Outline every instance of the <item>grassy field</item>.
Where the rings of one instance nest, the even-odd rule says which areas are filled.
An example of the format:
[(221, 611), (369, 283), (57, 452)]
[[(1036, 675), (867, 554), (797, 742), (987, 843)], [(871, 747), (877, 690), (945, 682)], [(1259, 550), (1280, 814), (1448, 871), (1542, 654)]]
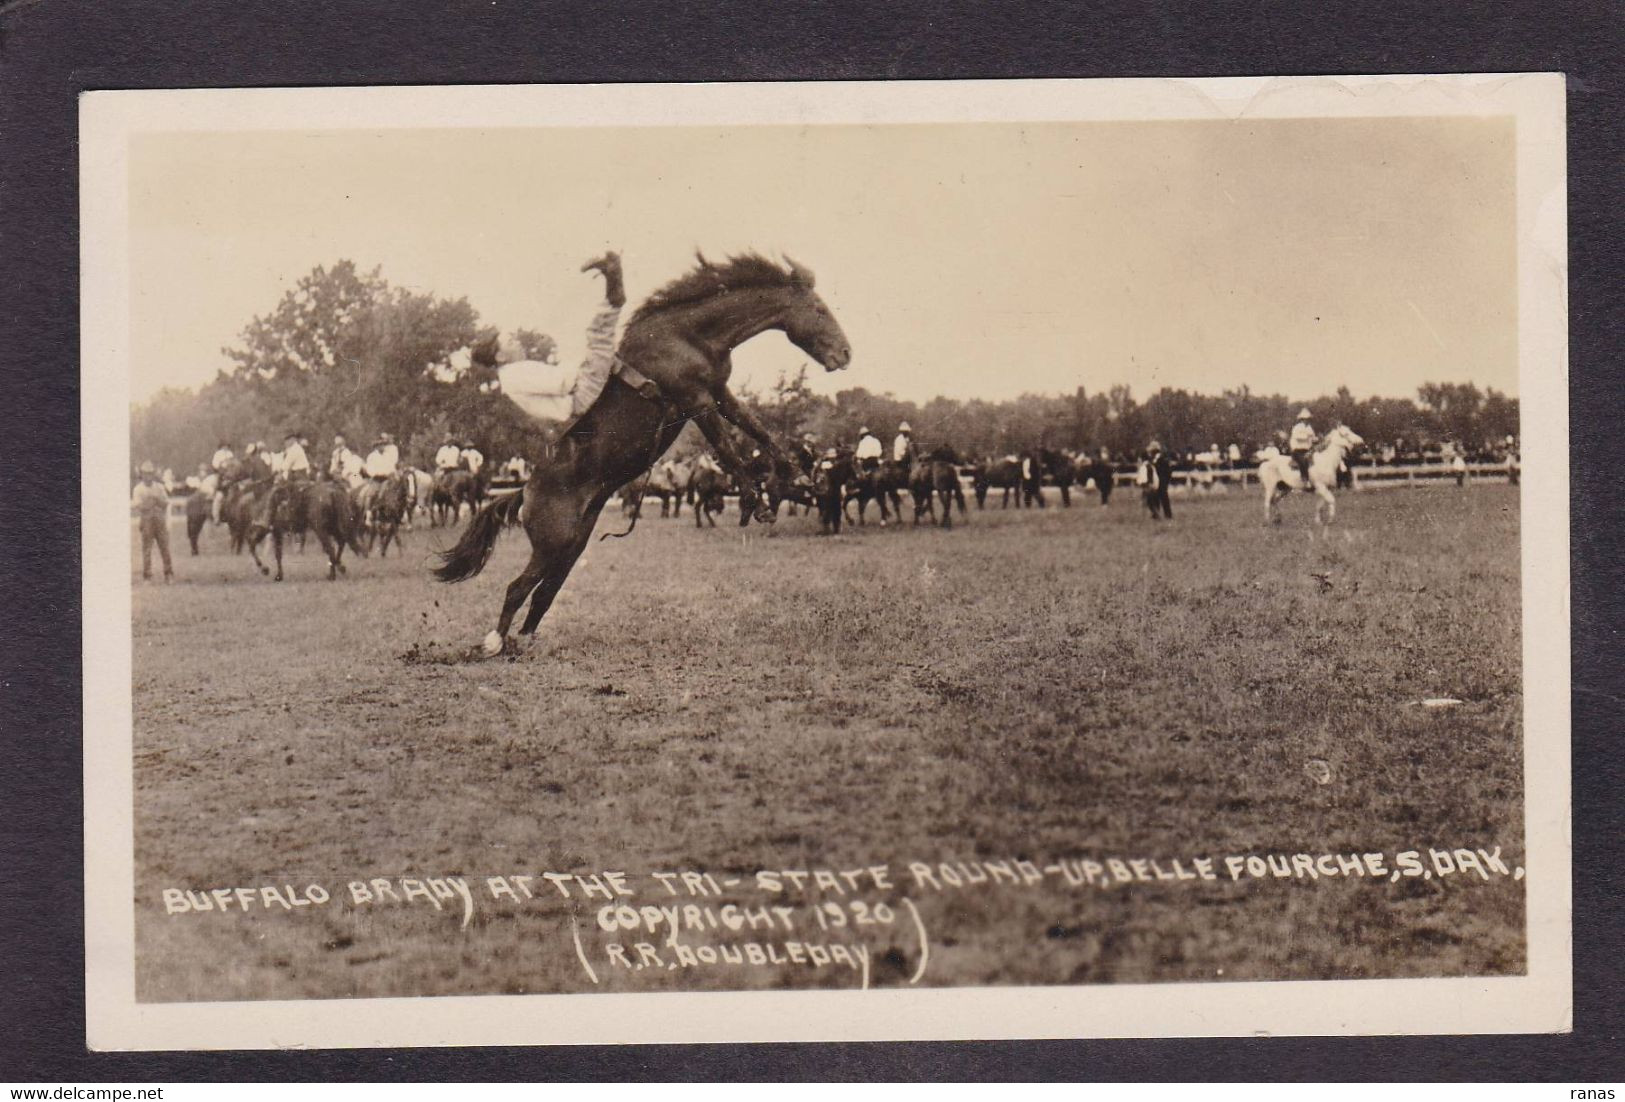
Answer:
[[(1344, 494), (1337, 527), (1318, 539), (1307, 500), (1293, 494), (1280, 527), (1263, 526), (1254, 494), (1175, 501), (1176, 520), (1154, 525), (1127, 491), (1111, 507), (977, 512), (953, 531), (872, 527), (829, 540), (806, 517), (746, 530), (645, 518), (631, 538), (593, 544), (526, 654), (469, 661), (525, 551), (521, 535), (506, 535), (484, 576), (456, 588), (431, 582), (425, 566), (442, 533), (413, 532), (405, 559), (363, 560), (329, 584), (313, 541), (279, 586), (262, 579), (211, 530), (205, 556), (179, 559), (175, 586), (136, 585), (134, 611), (137, 990), (144, 1001), (857, 984), (857, 971), (837, 966), (677, 968), (665, 931), (609, 934), (595, 920), (603, 900), (534, 883), (535, 900), (491, 897), (485, 877), (624, 870), (639, 893), (627, 903), (791, 904), (797, 934), (685, 933), (689, 946), (747, 938), (864, 943), (871, 984), (1073, 983), (1452, 975), (1522, 972), (1525, 883), (1506, 875), (1393, 876), (1400, 851), (1499, 847), (1509, 869), (1523, 858), (1517, 489), (1486, 485)], [(164, 890), (317, 884), (333, 896), (325, 905), (167, 914)], [(1384, 875), (1230, 879), (1224, 855), (1385, 853)], [(349, 881), (465, 876), (477, 903), (464, 926), (461, 901), (354, 903)], [(839, 896), (826, 883), (767, 899), (752, 880), (757, 871), (880, 867), (892, 883)], [(907, 868), (1031, 860), (1043, 882), (932, 889)], [(1148, 860), (1189, 872), (1201, 856), (1216, 861), (1218, 879), (1068, 882), (1085, 861)], [(719, 894), (669, 899), (648, 873), (708, 870)], [(608, 945), (652, 942), (662, 963), (623, 968)], [(1427, 709), (1412, 702), (1441, 695), (1463, 703)]]

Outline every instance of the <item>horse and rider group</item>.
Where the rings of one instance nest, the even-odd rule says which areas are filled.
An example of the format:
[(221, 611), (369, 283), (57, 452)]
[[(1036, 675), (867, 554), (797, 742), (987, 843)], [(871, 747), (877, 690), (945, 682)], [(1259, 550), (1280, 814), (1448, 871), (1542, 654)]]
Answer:
[[(285, 536), (297, 537), (301, 546), (313, 530), (328, 557), (330, 579), (344, 573), (343, 551), (386, 556), (392, 544), (400, 547), (403, 532), (412, 530), (415, 516), (427, 516), (432, 527), (454, 522), (465, 504), (471, 513), (487, 498), (489, 482), (483, 455), (472, 441), (447, 436), (436, 456), (434, 475), (401, 462), (401, 448), (390, 432), (378, 433), (364, 455), (352, 448), (344, 434), (336, 434), (325, 465), (311, 462), (311, 438), (298, 431), (286, 433), (281, 451), (273, 451), (262, 441), (250, 441), (240, 454), (222, 439), (210, 460), (187, 483), (187, 532), (193, 555), (199, 554), (199, 535), (208, 520), (226, 526), (233, 552), (249, 551), (261, 573), (272, 573), (258, 553), (267, 535), (271, 537), (278, 581), (282, 578), (282, 547)], [(155, 499), (162, 487), (151, 464), (143, 464), (141, 500), (144, 517), (157, 510)]]
[[(625, 297), (620, 259), (613, 251), (582, 265), (603, 278), (606, 298), (589, 326), (586, 359), (574, 373), (564, 374), (554, 360), (527, 360), (517, 340), (502, 341), (497, 364), (500, 390), (535, 421), (537, 462), (510, 459), (501, 472), (521, 484), (516, 491), (491, 494), (491, 467), (474, 441), (446, 433), (426, 470), (402, 464), (400, 445), (386, 432), (376, 435), (364, 456), (338, 435), (324, 464), (312, 463), (308, 437), (289, 431), (279, 452), (254, 441), (239, 456), (225, 440), (199, 475), (187, 511), (191, 544), (208, 518), (227, 526), (235, 552), (247, 547), (261, 573), (269, 574), (258, 547), (270, 534), (280, 581), (284, 538), (314, 531), (328, 557), (330, 579), (344, 573), (343, 552), (387, 554), (421, 509), (433, 525), (456, 522), (466, 504), (471, 518), (434, 573), (445, 583), (471, 578), (483, 569), (504, 526), (522, 526), (532, 547), (528, 562), (509, 585), (495, 626), (482, 643), (487, 655), (506, 649), (514, 620), (528, 603), (519, 633), (534, 633), (588, 543), (604, 506), (619, 491), (634, 526), (648, 496), (660, 499), (662, 515), (678, 515), (683, 501), (691, 502), (697, 525), (713, 525), (727, 492), (739, 494), (741, 524), (775, 522), (781, 505), (817, 512), (823, 531), (838, 532), (854, 504), (859, 525), (874, 502), (883, 525), (904, 515), (904, 494), (911, 499), (913, 519), (949, 527), (967, 512), (962, 476), (968, 475), (980, 509), (993, 487), (1021, 506), (1044, 506), (1044, 484), (1057, 485), (1067, 506), (1072, 486), (1093, 482), (1106, 504), (1115, 475), (1110, 456), (1044, 449), (968, 464), (946, 443), (922, 447), (905, 421), (888, 447), (865, 425), (850, 446), (824, 446), (810, 433), (785, 447), (729, 389), (733, 349), (765, 331), (777, 330), (829, 372), (845, 369), (852, 357), (849, 343), (804, 266), (748, 254), (715, 263), (700, 255), (694, 269), (656, 291), (620, 326)], [(1270, 517), (1281, 494), (1300, 485), (1316, 494), (1329, 521), (1338, 472), (1361, 439), (1341, 425), (1318, 442), (1305, 409), (1282, 454), (1267, 455), (1260, 469)], [(165, 523), (169, 495), (145, 463), (131, 505), (141, 518), (144, 572), (149, 577), (152, 546), (160, 548), (167, 580), (172, 574)], [(1167, 495), (1172, 461), (1154, 441), (1142, 456), (1138, 478), (1153, 516), (1172, 517)], [(712, 449), (696, 458), (661, 460), (691, 421)], [(733, 431), (746, 438), (749, 452), (740, 450)]]
[(865, 426), (854, 447), (821, 447), (815, 434), (805, 432), (788, 450), (787, 459), (777, 459), (756, 447), (745, 460), (745, 480), (730, 475), (706, 452), (686, 459), (666, 458), (623, 493), (623, 509), (629, 516), (640, 516), (643, 503), (652, 497), (660, 501), (662, 517), (680, 515), (683, 503), (691, 503), (696, 526), (715, 525), (715, 516), (724, 511), (726, 494), (739, 495), (741, 527), (755, 520), (770, 524), (783, 504), (792, 516), (802, 508), (817, 515), (823, 532), (839, 532), (844, 521), (866, 524), (869, 503), (878, 506), (882, 526), (905, 515), (904, 494), (912, 499), (914, 524), (926, 521), (952, 527), (951, 505), (957, 504), (963, 518), (966, 500), (959, 478), (959, 456), (946, 445), (924, 451), (915, 444), (910, 426), (903, 422), (889, 455), (877, 450), (880, 441)]

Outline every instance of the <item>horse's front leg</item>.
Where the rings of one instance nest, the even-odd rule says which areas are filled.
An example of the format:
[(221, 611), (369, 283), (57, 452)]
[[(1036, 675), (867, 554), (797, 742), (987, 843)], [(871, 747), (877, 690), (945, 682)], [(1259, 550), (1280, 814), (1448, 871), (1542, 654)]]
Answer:
[[(1335, 497), (1329, 488), (1322, 484), (1316, 484), (1317, 502), (1317, 519), (1324, 525), (1330, 524), (1335, 518), (1336, 507), (1335, 502)], [(1321, 516), (1324, 510), (1324, 517)]]
[(768, 453), (776, 465), (793, 465), (793, 459), (782, 450), (778, 442), (767, 428), (724, 386), (716, 395), (716, 409), (720, 415), (762, 446)]

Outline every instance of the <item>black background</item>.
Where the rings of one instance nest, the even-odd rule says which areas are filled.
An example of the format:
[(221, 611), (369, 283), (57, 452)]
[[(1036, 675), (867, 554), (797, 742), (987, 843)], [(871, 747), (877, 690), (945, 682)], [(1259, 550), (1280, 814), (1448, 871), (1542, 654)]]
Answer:
[[(1620, 445), (1620, 174), (1619, 4), (1591, 3), (1159, 3), (1102, 5), (917, 3), (522, 4), (511, 0), (294, 0), (280, 3), (21, 0), (0, 5), (0, 455), (0, 706), (0, 1080), (31, 1082), (360, 1079), (774, 1079), (1067, 1078), (1127, 1080), (1517, 1079), (1580, 1083), (1621, 1079), (1621, 730), (1619, 533), (1625, 456)], [(76, 94), (87, 89), (233, 86), (1246, 75), (1540, 70), (1568, 73), (1573, 591), (1575, 1033), (1568, 1036), (474, 1049), (194, 1054), (91, 1054), (84, 1049), (82, 867)]]

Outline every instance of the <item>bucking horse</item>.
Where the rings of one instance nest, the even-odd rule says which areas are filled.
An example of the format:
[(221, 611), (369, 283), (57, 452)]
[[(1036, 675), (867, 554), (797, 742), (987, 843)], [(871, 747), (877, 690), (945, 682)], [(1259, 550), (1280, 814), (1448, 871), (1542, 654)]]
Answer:
[(654, 293), (630, 316), (616, 353), (622, 365), (590, 408), (566, 430), (550, 457), (536, 466), (521, 492), (481, 507), (435, 573), (441, 581), (454, 582), (476, 576), (486, 565), (504, 523), (522, 523), (531, 544), (531, 559), (508, 587), (496, 625), (485, 637), (482, 650), (493, 656), (504, 651), (515, 614), (529, 601), (520, 634), (533, 634), (586, 546), (604, 505), (617, 490), (649, 469), (672, 444), (687, 421), (695, 421), (727, 471), (762, 504), (756, 519), (769, 522), (764, 489), (748, 472), (726, 426), (736, 426), (777, 460), (790, 461), (782, 446), (729, 389), (732, 349), (767, 330), (782, 330), (791, 342), (832, 372), (846, 367), (852, 355), (847, 337), (814, 288), (814, 273), (791, 260), (782, 265), (751, 253), (715, 264), (699, 256), (696, 268)]

